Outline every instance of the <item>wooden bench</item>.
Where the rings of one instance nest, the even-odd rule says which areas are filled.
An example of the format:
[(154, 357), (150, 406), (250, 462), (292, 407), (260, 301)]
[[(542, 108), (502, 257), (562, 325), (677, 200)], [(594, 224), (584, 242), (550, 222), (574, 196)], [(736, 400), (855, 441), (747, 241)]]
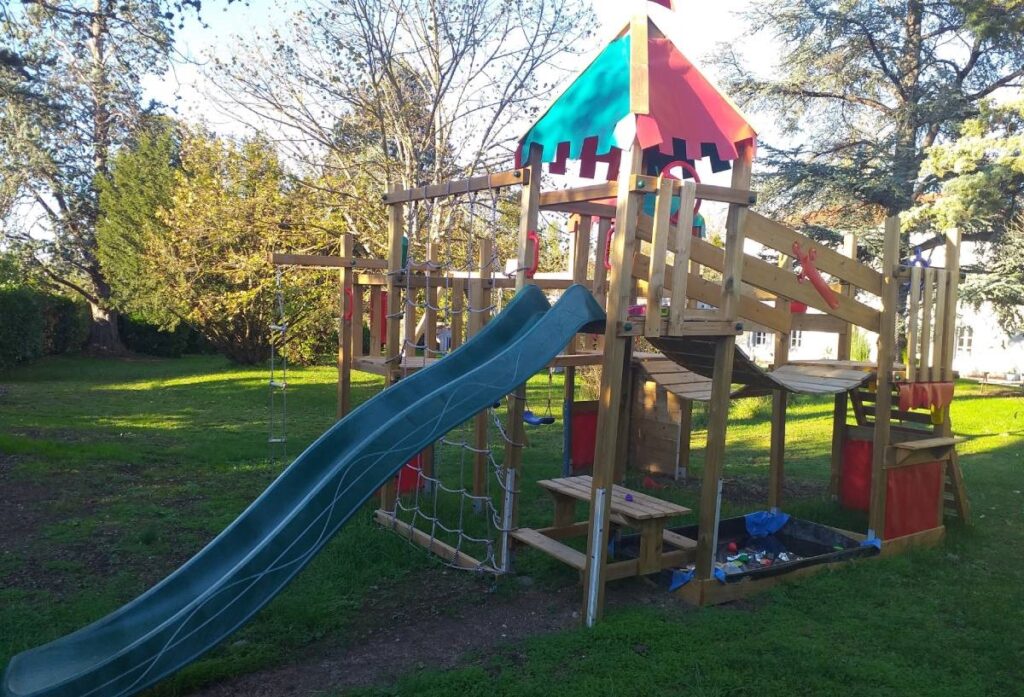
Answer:
[[(695, 553), (696, 541), (664, 529), (670, 519), (692, 513), (689, 508), (616, 485), (612, 488), (611, 506), (611, 523), (640, 531), (640, 551), (638, 559), (609, 564), (610, 578), (653, 573), (690, 561)], [(555, 509), (554, 522), (551, 527), (538, 530), (524, 528), (513, 532), (512, 536), (520, 542), (541, 550), (579, 570), (586, 560), (583, 554), (557, 540), (561, 538), (586, 535), (588, 527), (585, 523), (576, 522), (576, 507), (579, 501), (590, 501), (592, 480), (590, 475), (544, 480), (537, 483), (554, 497)], [(666, 544), (673, 549), (667, 552), (663, 551)]]

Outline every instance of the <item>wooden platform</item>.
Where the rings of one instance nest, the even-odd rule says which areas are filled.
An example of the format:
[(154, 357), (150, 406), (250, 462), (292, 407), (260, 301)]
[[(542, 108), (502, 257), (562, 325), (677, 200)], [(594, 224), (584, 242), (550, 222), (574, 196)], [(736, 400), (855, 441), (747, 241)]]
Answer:
[[(760, 367), (737, 347), (735, 351), (732, 375), (734, 382), (758, 390), (784, 390), (795, 393), (827, 395), (847, 392), (863, 385), (873, 378), (874, 372), (862, 368), (845, 365), (834, 365), (825, 361), (790, 363), (769, 372)], [(669, 359), (692, 372), (709, 380), (713, 373), (716, 338), (692, 337), (661, 337), (650, 339), (651, 343)], [(751, 394), (749, 390), (743, 390), (735, 396), (747, 396)]]

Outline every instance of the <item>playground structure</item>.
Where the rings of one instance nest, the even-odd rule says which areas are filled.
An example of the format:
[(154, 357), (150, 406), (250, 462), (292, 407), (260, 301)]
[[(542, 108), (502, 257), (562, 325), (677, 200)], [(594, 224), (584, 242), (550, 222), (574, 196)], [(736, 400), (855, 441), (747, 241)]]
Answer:
[[(857, 241), (849, 237), (841, 253), (755, 212), (751, 176), (757, 135), (737, 109), (684, 57), (678, 20), (669, 10), (649, 2), (522, 138), (519, 166), (509, 171), (387, 192), (388, 259), (358, 258), (353, 233), (343, 235), (338, 256), (272, 254), (274, 265), (339, 269), (338, 422), (300, 455), (236, 521), (185, 565), (130, 604), (74, 634), (14, 657), (3, 678), (3, 696), (133, 695), (205, 653), (250, 619), (284, 588), (366, 502), (377, 496), (376, 521), (458, 567), (498, 573), (512, 572), (515, 546), (531, 546), (580, 571), (583, 583), (583, 621), (590, 626), (601, 617), (606, 583), (635, 575), (668, 574), (673, 592), (693, 604), (721, 603), (840, 562), (941, 542), (947, 506), (966, 520), (968, 512), (949, 413), (959, 267), (959, 234), (947, 234), (945, 268), (920, 268), (901, 260), (899, 218), (886, 218), (880, 270), (857, 260)], [(831, 490), (842, 505), (867, 511), (864, 531), (845, 531), (791, 518), (782, 512), (788, 394), (834, 395)], [(555, 504), (552, 526), (534, 529), (520, 526), (527, 379), (545, 368), (565, 369), (566, 460), (563, 476), (538, 482)], [(768, 394), (772, 396), (768, 510), (723, 521), (721, 500), (730, 400)], [(707, 441), (695, 524), (677, 525), (689, 508), (622, 486), (628, 464), (681, 477), (687, 467), (693, 401), (707, 402)], [(803, 545), (799, 560), (781, 554), (765, 569), (725, 571), (740, 539), (778, 536)], [(569, 259), (563, 272), (539, 272), (541, 215), (569, 215)], [(839, 336), (837, 360), (789, 362), (787, 352), (793, 330), (834, 332)], [(762, 370), (736, 347), (736, 337), (748, 328), (775, 336), (775, 367)], [(693, 234), (697, 205), (726, 207), (723, 248)], [(496, 211), (519, 199), (513, 263), (502, 264)], [(351, 404), (351, 370), (383, 374), (387, 389), (353, 410)], [(878, 334), (877, 360), (866, 364), (849, 360), (853, 327)], [(576, 369), (601, 366), (597, 404), (576, 403)], [(438, 447), (453, 447), (469, 468), (456, 479), (437, 464)], [(425, 509), (420, 492), (451, 496), (458, 521), (447, 525), (439, 508)], [(542, 190), (543, 173), (566, 175), (569, 161), (578, 162), (577, 180), (565, 188)], [(897, 323), (902, 285), (909, 285), (905, 360)], [(691, 181), (706, 168), (732, 172), (728, 187)], [(491, 201), (491, 221), (480, 227), (475, 214), (480, 198)], [(495, 404), (507, 397), (507, 421), (496, 419)], [(280, 373), (271, 380), (272, 395), (288, 389)], [(575, 518), (579, 501), (590, 503), (586, 521)], [(282, 422), (271, 431), (272, 446), (285, 437)], [(634, 354), (634, 343), (642, 339), (656, 351)], [(576, 456), (577, 446), (589, 446), (593, 462)], [(445, 219), (428, 207), (448, 205)], [(584, 538), (585, 552), (566, 542)], [(562, 294), (553, 307), (544, 294)]]
[[(869, 514), (862, 532), (840, 531), (855, 557), (941, 541), (944, 513), (969, 516), (949, 413), (960, 237), (947, 234), (946, 268), (923, 268), (901, 260), (899, 218), (886, 219), (880, 271), (858, 260), (858, 240), (849, 235), (837, 251), (751, 210), (758, 197), (750, 189), (756, 135), (740, 112), (678, 51), (679, 33), (671, 12), (653, 6), (622, 31), (522, 138), (518, 169), (470, 179), (388, 192), (391, 259), (274, 257), (274, 263), (364, 269), (365, 273), (342, 272), (343, 295), (354, 306), (355, 328), (362, 324), (367, 288), (373, 309), (387, 296), (388, 310), (367, 313), (371, 356), (344, 326), (338, 385), (348, 385), (352, 368), (382, 374), (392, 385), (413, 370), (432, 364), (438, 318), (437, 289), (452, 289), (452, 348), (486, 324), (495, 291), (532, 285), (554, 294), (574, 284), (587, 287), (608, 316), (599, 341), (573, 340), (547, 367), (565, 369), (563, 478), (539, 482), (555, 500), (554, 523), (538, 530), (518, 526), (517, 514), (522, 465), (524, 389), (511, 394), (505, 436), (504, 500), (495, 512), (502, 556), (492, 565), (397, 517), (395, 481), (383, 489), (376, 520), (460, 567), (508, 572), (510, 546), (534, 546), (582, 572), (586, 623), (599, 618), (608, 580), (689, 567), (680, 595), (697, 604), (726, 601), (775, 583), (786, 575), (737, 575), (722, 582), (719, 540), (722, 472), (726, 459), (729, 400), (770, 395), (772, 402), (768, 510), (775, 515), (782, 511), (787, 400), (790, 393), (834, 396), (830, 491), (834, 500)], [(438, 265), (401, 263), (402, 225), (419, 202), (448, 201), (488, 190), (494, 199), (518, 188), (520, 226), (512, 274), (493, 262), (495, 239), (482, 238), (477, 268), (445, 275)], [(693, 402), (707, 403), (707, 440), (698, 525), (686, 535), (667, 524), (690, 510), (620, 486), (628, 466), (681, 479), (688, 473)], [(562, 272), (538, 273), (540, 214), (567, 214), (569, 262)], [(790, 335), (795, 331), (835, 333), (838, 349), (835, 360), (789, 362)], [(736, 348), (736, 337), (747, 329), (774, 335), (775, 367), (764, 371)], [(723, 249), (691, 232), (700, 205), (727, 205)], [(478, 416), (472, 496), (485, 498), (488, 416)], [(588, 364), (602, 367), (599, 401), (575, 401), (575, 370)], [(876, 362), (850, 361), (854, 327), (879, 335)], [(897, 325), (900, 286), (909, 284), (907, 357), (902, 363)], [(608, 541), (637, 530), (637, 554), (610, 562)], [(541, 191), (542, 172), (564, 176), (571, 161), (579, 162), (576, 182), (566, 188)], [(703, 160), (714, 171), (732, 170), (730, 186), (701, 184), (695, 165)], [(574, 520), (575, 503), (590, 501), (590, 520)], [(634, 341), (642, 337), (658, 352), (633, 354)], [(574, 537), (587, 538), (586, 555), (564, 541)], [(579, 179), (599, 179), (599, 164), (607, 167), (607, 180), (579, 186)], [(421, 460), (425, 476), (432, 479), (430, 448)], [(339, 401), (344, 414), (348, 390), (342, 386)], [(803, 563), (800, 576), (822, 567)], [(410, 289), (420, 289), (420, 301), (408, 300)]]

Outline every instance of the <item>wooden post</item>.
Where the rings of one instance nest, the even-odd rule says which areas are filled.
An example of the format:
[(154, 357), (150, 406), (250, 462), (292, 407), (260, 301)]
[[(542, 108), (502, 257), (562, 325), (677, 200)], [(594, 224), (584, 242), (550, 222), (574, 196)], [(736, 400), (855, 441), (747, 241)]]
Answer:
[[(696, 557), (696, 577), (702, 580), (711, 579), (714, 569), (714, 559), (720, 513), (719, 506), (719, 494), (725, 455), (725, 445), (736, 336), (730, 335), (717, 340), (710, 398), (708, 405), (708, 434), (700, 503), (698, 543)], [(723, 319), (733, 321), (738, 317), (742, 280), (745, 206), (730, 203), (726, 227), (726, 243), (722, 298), (720, 312)], [(738, 146), (738, 158), (733, 162), (732, 188), (749, 190), (754, 146), (748, 142)]]
[[(574, 284), (586, 284), (588, 279), (588, 271), (592, 225), (592, 216), (574, 216), (571, 225), (575, 231), (572, 248), (570, 268)], [(576, 367), (567, 366), (564, 373), (563, 414), (564, 447), (568, 450), (564, 455), (564, 461), (568, 462), (571, 455), (571, 444), (572, 440), (571, 421), (575, 399), (576, 375)], [(565, 351), (571, 354), (577, 352), (578, 341), (575, 336)], [(567, 476), (572, 473), (566, 470), (563, 475)]]
[(690, 251), (692, 239), (693, 215), (696, 185), (689, 180), (681, 185), (680, 202), (677, 223), (673, 232), (673, 250), (675, 254), (672, 275), (672, 286), (671, 305), (669, 311), (669, 335), (681, 335), (685, 322), (685, 310), (688, 305), (686, 301)]
[(463, 341), (466, 283), (464, 279), (459, 278), (453, 280), (451, 291), (452, 295), (451, 299), (452, 315), (452, 319), (450, 328), (451, 334), (451, 349), (453, 350), (461, 346)]
[(431, 239), (428, 243), (428, 263), (426, 275), (428, 287), (425, 293), (426, 315), (424, 335), (425, 339), (424, 357), (436, 356), (437, 336), (437, 310), (439, 298), (439, 290), (438, 285), (441, 280), (441, 274), (436, 269), (439, 261), (438, 248), (438, 240)]
[[(354, 287), (353, 288), (354, 272), (351, 268), (343, 268), (339, 273), (339, 328), (337, 366), (338, 374), (336, 419), (341, 420), (350, 410), (351, 373), (353, 354), (353, 322), (355, 318)], [(342, 238), (341, 247), (341, 257), (352, 257), (355, 241), (351, 233), (345, 233)]]
[[(788, 394), (785, 390), (773, 390), (772, 395), (772, 414), (770, 444), (770, 467), (768, 505), (770, 509), (779, 509), (782, 505), (782, 495), (784, 480), (785, 447)], [(789, 332), (775, 332), (774, 363), (776, 368), (788, 362), (791, 337)], [(781, 299), (776, 305), (788, 308), (789, 302)]]
[(899, 285), (898, 273), (900, 238), (900, 216), (891, 216), (886, 219), (882, 272), (883, 280), (882, 309), (877, 354), (877, 387), (875, 411), (874, 440), (868, 534), (882, 539), (885, 533), (887, 478), (886, 465), (889, 459), (891, 435), (892, 373), (897, 342), (896, 331), (896, 321)]
[[(488, 309), (492, 303), (493, 295), (489, 285), (492, 274), (491, 264), (493, 255), (493, 240), (489, 236), (480, 239), (479, 260), (480, 271), (478, 279), (470, 279), (471, 287), (470, 307), (471, 311), (469, 329), (470, 337), (474, 336), (486, 325), (489, 315)], [(488, 438), (489, 423), (486, 411), (475, 416), (475, 439), (474, 446), (477, 451), (474, 456), (473, 485), (474, 496), (482, 496), (486, 494), (489, 459), (486, 451), (489, 445)]]
[(364, 298), (365, 286), (358, 284), (353, 284), (352, 289), (352, 357), (361, 357), (365, 355), (363, 338)]
[[(832, 445), (829, 489), (832, 500), (836, 501), (839, 497), (841, 481), (842, 453), (846, 437), (846, 427), (849, 397), (848, 393), (844, 392), (834, 396)], [(837, 360), (847, 360), (851, 359), (854, 326), (845, 322), (843, 330), (838, 334), (837, 351)], [(843, 253), (855, 261), (857, 260), (857, 237), (852, 234), (845, 234), (844, 239)], [(854, 294), (853, 285), (844, 282), (841, 287), (841, 294), (852, 298)]]
[[(772, 410), (770, 444), (770, 461), (768, 503), (770, 509), (777, 510), (782, 506), (782, 492), (784, 483), (786, 426), (788, 395), (785, 390), (773, 390), (772, 395)], [(790, 332), (777, 331), (774, 335), (773, 363), (776, 369), (788, 362), (792, 336)], [(775, 304), (776, 308), (789, 313), (791, 305), (788, 299), (777, 297)], [(790, 257), (780, 253), (779, 266), (788, 269)]]
[(612, 221), (608, 218), (600, 218), (598, 225), (594, 282), (593, 287), (593, 293), (599, 305), (604, 309), (607, 303), (608, 283), (608, 271), (605, 265), (608, 238), (611, 233)]
[[(389, 205), (388, 221), (389, 247), (388, 304), (386, 321), (387, 325), (387, 344), (385, 353), (387, 370), (386, 385), (392, 385), (399, 377), (399, 362), (401, 357), (402, 345), (401, 327), (402, 323), (401, 315), (404, 308), (404, 297), (397, 273), (402, 270), (402, 243), (404, 235), (404, 203), (393, 203)], [(391, 511), (394, 507), (395, 498), (397, 494), (395, 482), (392, 478), (381, 490), (381, 508), (386, 511)]]
[[(529, 238), (531, 232), (537, 233), (539, 218), (539, 211), (542, 175), (542, 147), (535, 143), (531, 145), (527, 161), (529, 172), (529, 182), (521, 188), (520, 223), (518, 242), (516, 286), (517, 293), (532, 281), (526, 277), (526, 269), (531, 265), (533, 252)], [(522, 384), (510, 395), (507, 431), (512, 442), (506, 445), (506, 468), (510, 471), (514, 492), (520, 488), (523, 449), (526, 439), (525, 425), (523, 419), (526, 401), (526, 385)], [(508, 518), (513, 529), (518, 527), (518, 494), (511, 497), (512, 510)]]
[[(602, 616), (606, 576), (606, 551), (610, 527), (610, 505), (616, 467), (616, 456), (620, 451), (621, 423), (625, 416), (623, 412), (623, 391), (629, 357), (630, 337), (619, 337), (618, 323), (625, 318), (633, 284), (631, 271), (636, 244), (636, 230), (643, 194), (630, 192), (633, 176), (642, 172), (642, 149), (635, 141), (620, 172), (616, 214), (616, 233), (614, 237), (601, 383), (589, 525), (588, 550), (585, 571), (583, 617), (587, 626), (591, 626)], [(598, 264), (604, 264), (604, 251), (602, 247), (598, 252)]]
[(687, 481), (691, 462), (691, 443), (692, 429), (693, 401), (689, 399), (680, 399), (680, 422), (677, 463), (674, 478), (678, 481)]
[(386, 320), (382, 317), (381, 308), (383, 296), (382, 287), (375, 285), (370, 288), (370, 303), (371, 307), (370, 318), (370, 348), (369, 355), (375, 357), (380, 355), (382, 340), (382, 323)]

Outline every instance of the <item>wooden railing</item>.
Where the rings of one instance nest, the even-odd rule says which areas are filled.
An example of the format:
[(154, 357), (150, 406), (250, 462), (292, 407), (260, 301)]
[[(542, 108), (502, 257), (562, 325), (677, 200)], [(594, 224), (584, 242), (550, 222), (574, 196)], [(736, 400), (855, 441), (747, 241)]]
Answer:
[(910, 382), (943, 382), (952, 380), (952, 354), (954, 343), (958, 274), (939, 268), (924, 268), (916, 266), (902, 272), (902, 277), (910, 282), (908, 307), (907, 377)]

